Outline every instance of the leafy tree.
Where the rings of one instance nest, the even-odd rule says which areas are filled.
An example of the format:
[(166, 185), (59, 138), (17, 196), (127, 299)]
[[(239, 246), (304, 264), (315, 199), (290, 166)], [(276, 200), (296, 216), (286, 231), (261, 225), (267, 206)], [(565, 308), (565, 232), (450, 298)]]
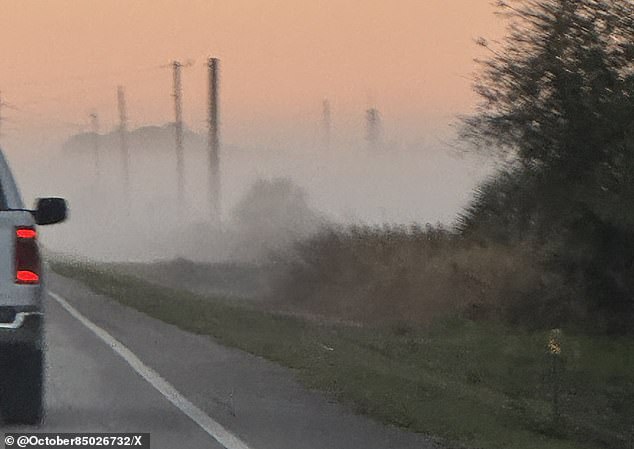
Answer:
[(567, 280), (582, 292), (591, 312), (600, 312), (608, 328), (624, 330), (634, 319), (634, 3), (630, 0), (511, 0), (498, 2), (499, 12), (509, 19), (509, 33), (499, 46), (479, 39), (479, 44), (490, 50), (492, 56), (481, 62), (482, 68), (474, 87), (482, 100), (475, 114), (463, 119), (462, 136), (482, 150), (492, 150), (512, 161), (511, 167), (479, 188), (474, 202), (460, 218), (462, 231), (484, 230), (494, 237), (501, 232), (507, 238), (531, 238), (548, 248), (551, 266), (564, 273)]

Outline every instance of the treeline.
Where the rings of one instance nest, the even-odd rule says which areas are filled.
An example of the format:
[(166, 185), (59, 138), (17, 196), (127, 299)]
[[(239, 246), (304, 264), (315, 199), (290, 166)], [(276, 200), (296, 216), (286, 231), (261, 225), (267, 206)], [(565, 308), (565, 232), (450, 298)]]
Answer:
[(458, 217), (455, 229), (342, 229), (325, 232), (299, 245), (283, 289), (291, 302), (353, 319), (419, 322), (441, 313), (461, 313), (475, 318), (496, 317), (537, 326), (582, 325), (593, 331), (621, 333), (630, 331), (634, 318), (634, 4), (628, 0), (519, 0), (499, 3), (500, 12), (510, 21), (506, 40), (495, 47), (482, 38), (477, 43), (490, 50), (491, 57), (483, 61), (474, 87), (482, 101), (473, 115), (462, 118), (461, 138), (475, 149), (505, 161), (502, 169), (478, 188), (470, 205)]
[(500, 7), (511, 21), (510, 33), (501, 48), (491, 50), (494, 56), (485, 62), (475, 87), (482, 100), (477, 113), (464, 119), (462, 136), (482, 150), (494, 148), (513, 162), (478, 190), (475, 200), (459, 219), (459, 229), (465, 237), (517, 246), (525, 243), (533, 248), (543, 272), (561, 278), (557, 294), (559, 303), (566, 306), (560, 320), (574, 320), (581, 314), (587, 323), (612, 332), (627, 332), (634, 319), (634, 136), (634, 4), (628, 0), (597, 1), (593, 0), (533, 0), (500, 3)]

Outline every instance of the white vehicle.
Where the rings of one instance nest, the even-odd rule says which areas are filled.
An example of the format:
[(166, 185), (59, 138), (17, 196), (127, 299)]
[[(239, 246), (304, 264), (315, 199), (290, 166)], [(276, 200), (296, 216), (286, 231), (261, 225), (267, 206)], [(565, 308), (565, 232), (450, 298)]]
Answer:
[(44, 274), (37, 239), (36, 225), (45, 225), (64, 221), (67, 213), (66, 202), (60, 198), (38, 198), (35, 210), (25, 209), (17, 186), (4, 156), (0, 150), (0, 422), (16, 424), (36, 424), (41, 421), (43, 412), (43, 312), (42, 302), (45, 292), (43, 278)]

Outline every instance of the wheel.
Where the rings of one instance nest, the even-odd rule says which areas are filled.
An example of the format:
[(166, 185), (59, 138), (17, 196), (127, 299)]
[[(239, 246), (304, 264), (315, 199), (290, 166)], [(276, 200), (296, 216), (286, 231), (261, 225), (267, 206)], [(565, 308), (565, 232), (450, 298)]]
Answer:
[(37, 425), (42, 421), (43, 413), (43, 354), (41, 349), (28, 345), (24, 345), (1, 348), (0, 354), (0, 409), (4, 423), (19, 425)]

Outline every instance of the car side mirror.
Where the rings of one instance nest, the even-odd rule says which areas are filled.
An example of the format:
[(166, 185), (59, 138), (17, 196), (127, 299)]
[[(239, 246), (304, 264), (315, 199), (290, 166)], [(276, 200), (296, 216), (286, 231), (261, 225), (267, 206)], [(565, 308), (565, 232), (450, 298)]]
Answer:
[(61, 198), (56, 198), (39, 198), (36, 202), (36, 207), (33, 213), (35, 220), (38, 225), (47, 225), (62, 222), (67, 218), (67, 204), (65, 200)]

